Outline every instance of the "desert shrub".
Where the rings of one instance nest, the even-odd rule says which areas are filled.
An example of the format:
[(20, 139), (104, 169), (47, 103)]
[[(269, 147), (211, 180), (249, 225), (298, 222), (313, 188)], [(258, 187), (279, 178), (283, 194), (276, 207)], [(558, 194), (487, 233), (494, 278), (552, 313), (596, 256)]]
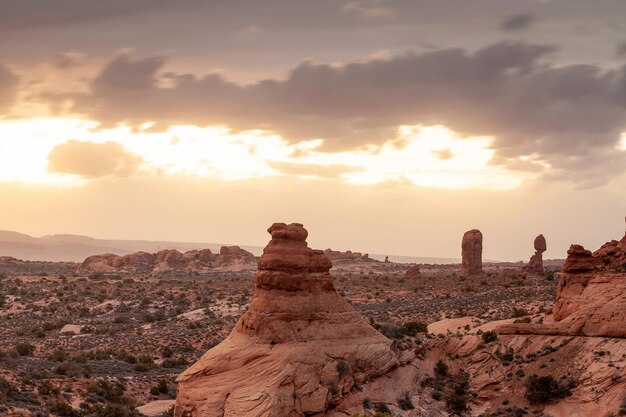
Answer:
[(391, 411), (387, 405), (386, 403), (380, 402), (378, 404), (377, 402), (376, 409), (377, 413), (374, 415), (378, 415), (378, 413), (385, 413), (388, 415), (390, 415)]
[(481, 336), (484, 343), (490, 343), (495, 341), (496, 339), (497, 341), (497, 333), (496, 333), (493, 331), (484, 331)]
[(448, 374), (448, 367), (446, 363), (441, 360), (439, 360), (436, 364), (434, 368), (434, 371), (436, 375), (445, 376)]
[(404, 326), (400, 326), (392, 323), (382, 323), (376, 325), (377, 330), (379, 330), (382, 334), (391, 339), (402, 339), (406, 334), (406, 330)]
[(0, 400), (5, 400), (11, 398), (13, 398), (19, 394), (19, 391), (8, 381), (2, 377), (0, 377)]
[(559, 399), (571, 395), (571, 391), (568, 387), (561, 384), (551, 376), (542, 376), (532, 375), (527, 380), (525, 384), (526, 388), (525, 396), (531, 404), (540, 404), (547, 403), (555, 399)]
[(129, 417), (130, 415), (127, 409), (121, 406), (113, 404), (107, 404), (106, 406), (96, 405), (90, 408), (90, 413), (95, 417)]
[(60, 417), (78, 417), (81, 415), (71, 407), (71, 405), (65, 402), (56, 402), (48, 407), (48, 410), (52, 413)]
[(167, 386), (167, 381), (163, 379), (159, 380), (156, 386), (151, 387), (150, 392), (153, 395), (157, 396), (161, 394), (167, 394), (169, 391), (168, 384)]
[(415, 408), (411, 400), (408, 395), (407, 393), (403, 398), (398, 399), (397, 402), (398, 407), (402, 410), (412, 410)]
[(443, 393), (440, 391), (435, 390), (435, 391), (432, 392), (431, 396), (434, 400), (439, 401), (443, 398)]
[(466, 374), (459, 379), (455, 383), (452, 391), (446, 397), (446, 405), (451, 412), (460, 413), (468, 409), (467, 403), (468, 399), (468, 394), (469, 382)]
[(513, 318), (520, 318), (525, 316), (528, 314), (524, 309), (520, 308), (514, 308), (512, 315)]
[(14, 346), (15, 353), (16, 351), (19, 356), (32, 356), (35, 350), (35, 346), (31, 344), (27, 343), (19, 343)]
[(414, 336), (418, 333), (427, 333), (427, 324), (422, 322), (419, 322), (411, 321), (406, 323), (405, 322), (404, 326), (408, 335), (413, 336)]
[(125, 390), (124, 386), (118, 381), (110, 382), (104, 379), (100, 379), (92, 383), (87, 386), (87, 392), (92, 393), (107, 400), (112, 401), (118, 401), (123, 398), (123, 394)]
[(336, 363), (336, 369), (340, 376), (341, 375), (346, 375), (349, 371), (350, 368), (347, 362), (343, 360), (341, 360)]
[(373, 407), (372, 400), (371, 402), (370, 398), (366, 397), (363, 401), (363, 408), (367, 410), (372, 409)]
[(187, 361), (185, 358), (181, 357), (176, 357), (178, 358), (168, 358), (164, 360), (161, 364), (162, 368), (176, 368), (183, 367), (187, 365)]
[(63, 348), (57, 348), (53, 353), (49, 355), (47, 359), (50, 361), (57, 362), (63, 362), (69, 358), (69, 356)]
[(49, 381), (47, 380), (43, 380), (39, 385), (37, 389), (38, 393), (41, 395), (58, 395), (61, 391)]

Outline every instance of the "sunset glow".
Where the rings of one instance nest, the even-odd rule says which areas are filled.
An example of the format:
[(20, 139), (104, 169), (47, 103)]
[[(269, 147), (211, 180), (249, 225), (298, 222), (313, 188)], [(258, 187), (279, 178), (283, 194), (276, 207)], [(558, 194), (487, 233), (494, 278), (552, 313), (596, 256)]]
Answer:
[[(150, 132), (145, 129), (138, 131), (122, 126), (112, 129), (99, 129), (96, 122), (73, 119), (31, 119), (0, 122), (0, 136), (6, 138), (0, 144), (0, 181), (73, 185), (80, 185), (92, 176), (51, 164), (50, 155), (57, 145), (71, 146), (80, 143), (98, 144), (117, 143), (127, 153), (141, 161), (133, 171), (125, 170), (123, 176), (174, 176), (237, 180), (242, 180), (284, 175), (295, 175), (304, 178), (317, 178), (315, 170), (331, 166), (345, 167), (345, 172), (338, 171), (338, 177), (351, 184), (375, 184), (390, 181), (407, 181), (420, 187), (505, 189), (517, 187), (523, 179), (521, 175), (488, 165), (494, 153), (489, 147), (493, 138), (462, 138), (443, 126), (424, 127), (404, 126), (399, 129), (397, 138), (381, 145), (362, 150), (335, 152), (322, 152), (323, 140), (308, 141), (291, 144), (277, 135), (262, 131), (233, 132), (224, 127), (173, 126), (163, 133)], [(306, 172), (281, 172), (277, 167), (281, 164), (307, 167)], [(118, 171), (103, 176), (120, 176)]]

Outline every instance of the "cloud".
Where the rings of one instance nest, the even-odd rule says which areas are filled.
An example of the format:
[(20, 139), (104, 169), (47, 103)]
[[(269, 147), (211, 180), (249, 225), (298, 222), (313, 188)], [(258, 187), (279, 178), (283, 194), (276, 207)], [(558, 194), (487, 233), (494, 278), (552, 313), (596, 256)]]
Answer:
[(533, 23), (535, 19), (534, 15), (521, 13), (519, 14), (514, 14), (507, 17), (500, 23), (500, 28), (505, 31), (511, 32), (518, 31), (522, 31), (528, 29)]
[(341, 11), (340, 9), (341, 14), (351, 15), (361, 19), (371, 20), (388, 19), (395, 17), (396, 15), (395, 11), (388, 7), (382, 5), (383, 2), (379, 0), (371, 0), (367, 1), (361, 0), (354, 0), (348, 2), (342, 6)]
[(86, 178), (117, 177), (129, 176), (137, 171), (142, 161), (140, 157), (127, 151), (119, 144), (114, 142), (96, 143), (71, 140), (63, 144), (57, 145), (50, 153), (48, 157), (48, 171), (52, 173), (79, 175)]
[(225, 125), (234, 130), (264, 129), (279, 134), (291, 142), (322, 138), (325, 150), (347, 150), (370, 144), (381, 144), (395, 136), (400, 125), (444, 125), (465, 136), (493, 136), (497, 160), (504, 161), (530, 155), (556, 169), (574, 169), (564, 162), (565, 157), (575, 159), (581, 172), (590, 169), (584, 162), (585, 155), (598, 150), (607, 157), (619, 141), (620, 133), (626, 130), (626, 67), (608, 70), (594, 65), (551, 66), (546, 59), (554, 52), (554, 47), (516, 42), (499, 42), (471, 53), (455, 48), (337, 66), (305, 62), (293, 69), (285, 79), (268, 79), (252, 84), (236, 84), (217, 74), (202, 76), (164, 72), (166, 61), (163, 56), (135, 59), (128, 55), (120, 55), (107, 64), (90, 83), (89, 92), (70, 95), (74, 111), (110, 127), (122, 122), (137, 127), (148, 121), (157, 121), (154, 128), (190, 124), (200, 126)]
[(65, 70), (75, 68), (84, 64), (87, 58), (84, 54), (76, 52), (66, 52), (55, 55), (52, 61), (52, 66), (58, 69)]
[(616, 49), (616, 56), (619, 58), (626, 58), (626, 42), (622, 42), (624, 43), (619, 44)]
[(0, 118), (2, 113), (8, 110), (15, 103), (17, 95), (17, 90), (19, 79), (11, 70), (0, 62)]

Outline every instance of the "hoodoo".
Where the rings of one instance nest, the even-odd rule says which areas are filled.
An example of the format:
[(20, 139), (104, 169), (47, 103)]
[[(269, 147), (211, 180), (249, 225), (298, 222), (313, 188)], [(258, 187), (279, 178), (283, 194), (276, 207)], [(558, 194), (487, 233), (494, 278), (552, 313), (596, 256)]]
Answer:
[(482, 245), (483, 237), (481, 232), (476, 229), (468, 231), (463, 235), (462, 244), (462, 261), (460, 274), (464, 277), (482, 275), (483, 272), (482, 267)]
[(544, 271), (543, 261), (542, 257), (544, 252), (547, 250), (547, 246), (545, 237), (541, 234), (535, 238), (534, 242), (535, 254), (531, 256), (528, 264), (523, 269), (529, 272), (540, 273)]
[(506, 324), (497, 329), (500, 333), (517, 334), (535, 334), (596, 336), (626, 338), (626, 235), (620, 241), (612, 240), (593, 253), (582, 246), (575, 244), (571, 245), (561, 273), (553, 313), (554, 323), (536, 324)]
[(301, 416), (322, 413), (337, 403), (355, 386), (384, 373), (398, 364), (398, 360), (391, 348), (392, 342), (373, 328), (335, 290), (332, 277), (329, 272), (332, 265), (322, 251), (308, 248), (306, 241), (309, 232), (300, 224), (275, 223), (268, 230), (272, 237), (258, 263), (258, 269), (254, 277), (255, 290), (248, 311), (243, 315), (230, 335), (221, 343), (206, 353), (201, 359), (180, 375), (175, 410), (176, 417), (233, 416)]

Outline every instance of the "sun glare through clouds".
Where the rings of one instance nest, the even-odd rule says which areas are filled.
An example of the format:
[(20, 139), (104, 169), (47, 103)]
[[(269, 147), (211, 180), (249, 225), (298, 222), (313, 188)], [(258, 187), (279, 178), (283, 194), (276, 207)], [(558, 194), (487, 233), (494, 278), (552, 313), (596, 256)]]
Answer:
[[(301, 178), (318, 178), (329, 167), (339, 167), (334, 176), (339, 180), (355, 184), (375, 184), (390, 181), (405, 181), (421, 187), (510, 189), (519, 186), (525, 176), (489, 164), (495, 152), (490, 149), (493, 137), (473, 137), (465, 138), (442, 126), (401, 126), (396, 138), (378, 146), (371, 146), (358, 150), (332, 152), (324, 150), (322, 140), (289, 143), (278, 135), (262, 131), (233, 132), (223, 127), (172, 126), (166, 132), (150, 132), (148, 123), (137, 132), (126, 126), (109, 129), (98, 129), (98, 123), (79, 119), (49, 119), (0, 121), (0, 181), (65, 185), (81, 185), (89, 178), (113, 176), (167, 176), (219, 178), (225, 180), (242, 180), (293, 174)], [(105, 158), (112, 162), (95, 170), (89, 167), (90, 160), (100, 160)], [(288, 173), (280, 170), (285, 164), (297, 168)], [(71, 167), (64, 166), (64, 159), (73, 161)], [(63, 159), (62, 152), (70, 153)]]

